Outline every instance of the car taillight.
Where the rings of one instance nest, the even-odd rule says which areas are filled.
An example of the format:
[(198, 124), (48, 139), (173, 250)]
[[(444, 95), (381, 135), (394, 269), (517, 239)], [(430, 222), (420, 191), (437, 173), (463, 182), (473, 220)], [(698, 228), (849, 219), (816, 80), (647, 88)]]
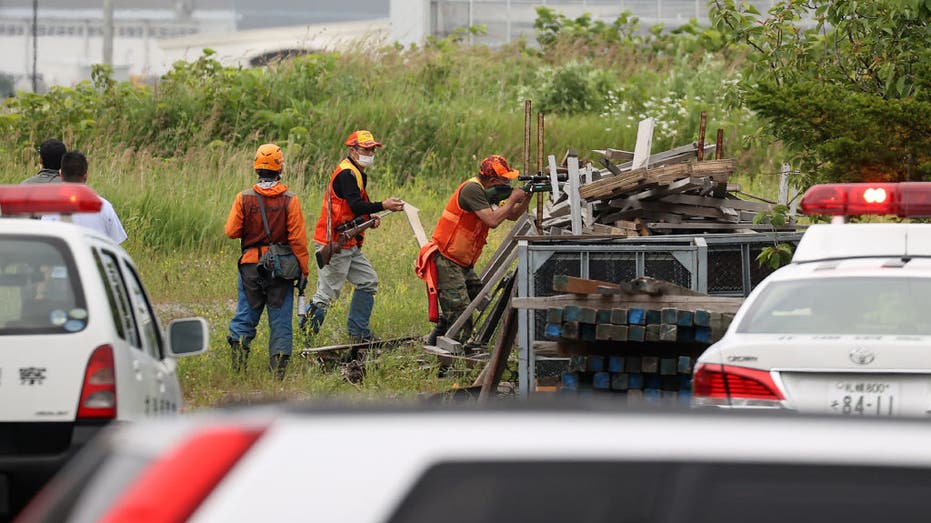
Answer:
[(241, 458), (261, 436), (265, 429), (257, 427), (212, 427), (195, 434), (162, 458), (154, 461), (126, 490), (102, 519), (102, 523), (144, 522), (151, 523), (172, 523), (186, 521)]
[(904, 182), (902, 183), (851, 183), (815, 185), (808, 189), (801, 200), (802, 211), (808, 215), (819, 214), (841, 216), (880, 215), (895, 215), (901, 217), (931, 217), (931, 182)]
[(712, 364), (699, 364), (695, 370), (693, 378), (693, 396), (699, 405), (732, 406), (779, 406), (774, 404), (785, 398), (768, 371), (735, 366)]
[(112, 419), (116, 417), (117, 407), (115, 367), (112, 347), (108, 345), (103, 345), (96, 348), (89, 360), (85, 373), (77, 413), (77, 419)]

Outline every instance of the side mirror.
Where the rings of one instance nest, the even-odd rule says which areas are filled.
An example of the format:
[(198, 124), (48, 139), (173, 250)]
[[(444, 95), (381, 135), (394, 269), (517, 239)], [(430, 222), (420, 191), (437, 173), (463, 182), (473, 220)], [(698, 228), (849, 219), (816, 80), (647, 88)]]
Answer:
[(199, 317), (172, 320), (169, 324), (168, 329), (168, 344), (167, 351), (169, 356), (176, 357), (189, 356), (205, 352), (208, 346), (209, 332), (207, 321)]

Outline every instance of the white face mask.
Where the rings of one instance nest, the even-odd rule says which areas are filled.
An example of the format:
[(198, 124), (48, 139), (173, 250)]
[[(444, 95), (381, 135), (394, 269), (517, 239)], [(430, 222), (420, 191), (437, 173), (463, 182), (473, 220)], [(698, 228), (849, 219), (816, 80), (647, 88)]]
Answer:
[(374, 155), (369, 156), (361, 155), (361, 153), (358, 157), (358, 163), (363, 167), (368, 167), (372, 165), (374, 161)]

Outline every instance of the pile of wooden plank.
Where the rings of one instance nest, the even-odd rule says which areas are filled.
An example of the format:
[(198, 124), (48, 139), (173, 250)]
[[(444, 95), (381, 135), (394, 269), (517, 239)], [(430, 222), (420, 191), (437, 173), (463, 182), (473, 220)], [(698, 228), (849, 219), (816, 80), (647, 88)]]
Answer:
[[(766, 228), (752, 223), (759, 212), (771, 212), (773, 204), (760, 199), (742, 199), (739, 185), (727, 183), (735, 169), (734, 159), (696, 160), (697, 143), (667, 151), (666, 159), (647, 167), (632, 169), (630, 163), (615, 167), (604, 155), (600, 160), (610, 168), (595, 170), (591, 163), (579, 168), (578, 174), (567, 168), (570, 177), (575, 176), (580, 178), (577, 194), (580, 201), (581, 233), (625, 237), (672, 233), (741, 232)], [(543, 229), (561, 233), (572, 227), (572, 189), (567, 187), (558, 201), (549, 203), (544, 211)], [(682, 151), (691, 151), (690, 156)]]
[(692, 363), (706, 348), (724, 334), (743, 298), (710, 296), (663, 281), (644, 277), (628, 282), (615, 283), (558, 275), (554, 277), (553, 290), (567, 294), (537, 298), (516, 298), (514, 307), (547, 310), (544, 336), (555, 343), (558, 354), (570, 357), (569, 367), (560, 377), (560, 390), (572, 392), (583, 390), (610, 391), (627, 394), (634, 398), (681, 400), (689, 395)]

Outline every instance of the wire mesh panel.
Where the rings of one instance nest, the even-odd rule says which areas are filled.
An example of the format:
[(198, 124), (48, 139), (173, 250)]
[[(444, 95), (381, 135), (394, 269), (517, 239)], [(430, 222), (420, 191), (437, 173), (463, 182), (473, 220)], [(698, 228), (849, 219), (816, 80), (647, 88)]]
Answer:
[(646, 253), (644, 259), (644, 275), (655, 278), (667, 281), (686, 288), (691, 288), (692, 276), (690, 270), (677, 260), (672, 254), (662, 253)]
[(624, 282), (629, 281), (637, 277), (636, 256), (634, 253), (614, 253), (594, 252), (589, 255), (589, 278), (591, 279), (612, 282)]
[(709, 247), (708, 256), (708, 293), (712, 295), (724, 295), (741, 296), (745, 295), (743, 276), (743, 259), (741, 246), (721, 246)]
[[(564, 275), (580, 277), (582, 273), (582, 255), (578, 252), (555, 252), (531, 275), (534, 296), (542, 297), (560, 294), (553, 290), (552, 282), (555, 275)], [(535, 339), (543, 339), (543, 335), (546, 321), (546, 310), (534, 312), (534, 325)]]

